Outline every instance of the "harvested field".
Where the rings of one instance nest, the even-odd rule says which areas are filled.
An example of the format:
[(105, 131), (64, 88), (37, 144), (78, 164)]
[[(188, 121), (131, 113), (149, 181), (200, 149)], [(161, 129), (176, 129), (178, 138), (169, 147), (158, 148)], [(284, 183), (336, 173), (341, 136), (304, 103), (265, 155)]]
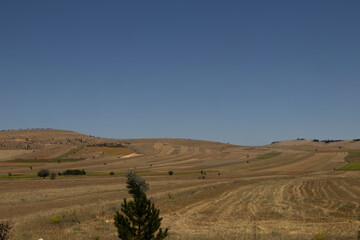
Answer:
[(125, 155), (133, 153), (134, 152), (130, 149), (128, 148), (124, 148), (106, 147), (87, 147), (83, 150), (86, 151), (101, 152), (114, 155)]
[[(348, 153), (345, 149), (356, 149), (352, 141), (344, 141), (341, 149), (324, 143), (315, 143), (308, 141), (296, 141), (295, 145), (279, 143), (261, 147), (230, 146), (220, 143), (182, 139), (127, 139), (110, 141), (128, 145), (130, 148), (109, 148), (110, 149), (129, 151), (128, 153), (106, 151), (107, 148), (87, 147), (78, 140), (76, 145), (62, 146), (56, 156), (68, 153), (62, 149), (80, 149), (67, 157), (84, 157), (83, 161), (74, 162), (44, 163), (36, 165), (19, 164), (0, 162), (0, 208), (2, 219), (11, 221), (14, 225), (12, 232), (14, 239), (97, 239), (116, 239), (116, 231), (112, 220), (123, 199), (129, 197), (125, 187), (125, 173), (130, 169), (135, 170), (151, 185), (148, 195), (160, 210), (163, 218), (162, 227), (170, 227), (170, 239), (255, 239), (292, 239), (357, 239), (357, 232), (360, 225), (358, 219), (360, 212), (360, 171), (335, 171), (346, 164), (345, 159)], [(85, 169), (88, 176), (59, 176), (54, 180), (36, 177), (37, 171), (43, 168), (58, 172), (68, 169)], [(49, 135), (43, 131), (44, 135), (29, 131), (29, 135), (37, 136), (37, 141), (45, 144), (47, 138), (62, 139), (61, 131)], [(84, 135), (64, 132), (65, 136), (92, 141)], [(1, 134), (14, 136), (13, 132), (0, 133), (0, 139), (4, 139)], [(200, 170), (206, 171), (205, 179), (201, 178)], [(96, 139), (96, 143), (101, 143), (109, 139)], [(175, 172), (171, 177), (167, 174), (169, 170)], [(9, 171), (18, 176), (8, 177)], [(22, 136), (26, 138), (26, 134), (22, 131)], [(110, 170), (116, 174), (109, 175)]]
[(21, 157), (32, 152), (31, 150), (0, 150), (0, 161), (8, 161), (17, 158)]

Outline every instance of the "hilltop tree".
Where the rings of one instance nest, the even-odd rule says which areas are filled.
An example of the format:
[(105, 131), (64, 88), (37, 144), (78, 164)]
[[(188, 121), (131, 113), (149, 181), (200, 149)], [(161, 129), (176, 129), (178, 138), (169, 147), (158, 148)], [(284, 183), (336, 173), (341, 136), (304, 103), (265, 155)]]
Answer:
[(168, 234), (168, 230), (167, 228), (163, 231), (160, 227), (162, 219), (159, 215), (160, 211), (156, 209), (154, 205), (146, 196), (145, 191), (148, 190), (148, 184), (132, 171), (127, 173), (127, 184), (128, 192), (133, 195), (133, 200), (127, 201), (125, 198), (121, 206), (121, 214), (117, 211), (114, 217), (115, 222), (114, 223), (118, 231), (118, 238), (125, 240), (161, 240), (166, 238)]

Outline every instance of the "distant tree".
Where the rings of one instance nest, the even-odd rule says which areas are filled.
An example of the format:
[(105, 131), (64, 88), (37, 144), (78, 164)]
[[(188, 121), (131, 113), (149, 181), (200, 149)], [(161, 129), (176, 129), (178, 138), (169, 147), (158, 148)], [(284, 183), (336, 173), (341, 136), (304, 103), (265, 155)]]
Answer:
[(124, 200), (121, 206), (122, 215), (117, 211), (114, 217), (114, 224), (117, 229), (119, 238), (125, 240), (161, 240), (166, 238), (168, 234), (168, 230), (167, 228), (163, 231), (160, 227), (162, 219), (159, 215), (160, 211), (156, 209), (154, 205), (146, 196), (145, 191), (148, 190), (148, 184), (131, 170), (127, 175), (128, 192), (131, 193), (133, 197), (133, 201)]
[(173, 171), (169, 171), (168, 173), (170, 176), (173, 175)]
[(114, 172), (110, 172), (109, 175), (114, 175)]
[(43, 177), (44, 179), (48, 176), (50, 175), (50, 171), (46, 169), (41, 169), (37, 174), (39, 177)]

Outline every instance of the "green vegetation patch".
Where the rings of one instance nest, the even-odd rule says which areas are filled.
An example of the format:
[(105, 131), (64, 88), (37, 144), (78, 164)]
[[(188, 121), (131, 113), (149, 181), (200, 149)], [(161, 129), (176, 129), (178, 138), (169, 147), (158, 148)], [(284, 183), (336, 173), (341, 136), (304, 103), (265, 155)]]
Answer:
[(267, 159), (275, 157), (280, 155), (282, 153), (269, 153), (256, 157), (259, 159)]
[(53, 160), (64, 160), (64, 158), (66, 158), (71, 155), (74, 154), (83, 148), (84, 147), (78, 147), (80, 148), (76, 148), (72, 149), (64, 154), (61, 155), (52, 159)]
[(360, 158), (360, 152), (349, 152), (347, 156), (345, 157), (348, 158)]
[(340, 168), (337, 170), (353, 171), (359, 171), (360, 169), (360, 162), (358, 161), (356, 162), (351, 162)]
[(35, 174), (12, 174), (11, 176), (7, 175), (0, 175), (0, 178), (35, 178), (38, 176)]

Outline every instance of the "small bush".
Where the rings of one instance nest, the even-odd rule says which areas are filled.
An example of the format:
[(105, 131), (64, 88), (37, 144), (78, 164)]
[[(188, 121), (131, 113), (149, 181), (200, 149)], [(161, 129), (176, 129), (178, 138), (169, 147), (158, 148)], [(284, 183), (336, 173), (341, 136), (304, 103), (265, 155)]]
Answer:
[(0, 240), (5, 240), (9, 239), (9, 232), (12, 227), (11, 226), (8, 222), (2, 222), (4, 223), (0, 223)]
[(99, 234), (94, 234), (93, 237), (94, 240), (100, 240), (100, 238)]
[(114, 172), (110, 172), (109, 175), (114, 175)]
[(169, 193), (168, 194), (168, 198), (171, 199), (175, 199), (175, 196), (173, 194)]
[(9, 171), (8, 176), (12, 176), (12, 173), (10, 172)]
[(327, 239), (327, 235), (325, 233), (321, 232), (322, 233), (318, 233), (314, 234), (314, 239), (317, 240), (326, 240)]
[(80, 223), (80, 221), (76, 211), (76, 209), (73, 209), (70, 214), (70, 216), (71, 222), (76, 223)]
[(64, 175), (86, 175), (86, 173), (84, 169), (81, 170), (77, 169), (69, 169), (65, 171), (61, 174)]
[(173, 171), (169, 171), (168, 173), (170, 176), (173, 175)]
[(51, 223), (56, 224), (60, 224), (62, 222), (62, 218), (58, 216), (54, 215), (55, 216), (52, 216), (50, 220), (51, 220)]
[(56, 179), (57, 174), (55, 172), (51, 172), (50, 177), (51, 181), (52, 180)]
[(37, 174), (39, 177), (43, 177), (44, 179), (48, 176), (50, 175), (50, 171), (46, 169), (44, 169), (40, 170)]

